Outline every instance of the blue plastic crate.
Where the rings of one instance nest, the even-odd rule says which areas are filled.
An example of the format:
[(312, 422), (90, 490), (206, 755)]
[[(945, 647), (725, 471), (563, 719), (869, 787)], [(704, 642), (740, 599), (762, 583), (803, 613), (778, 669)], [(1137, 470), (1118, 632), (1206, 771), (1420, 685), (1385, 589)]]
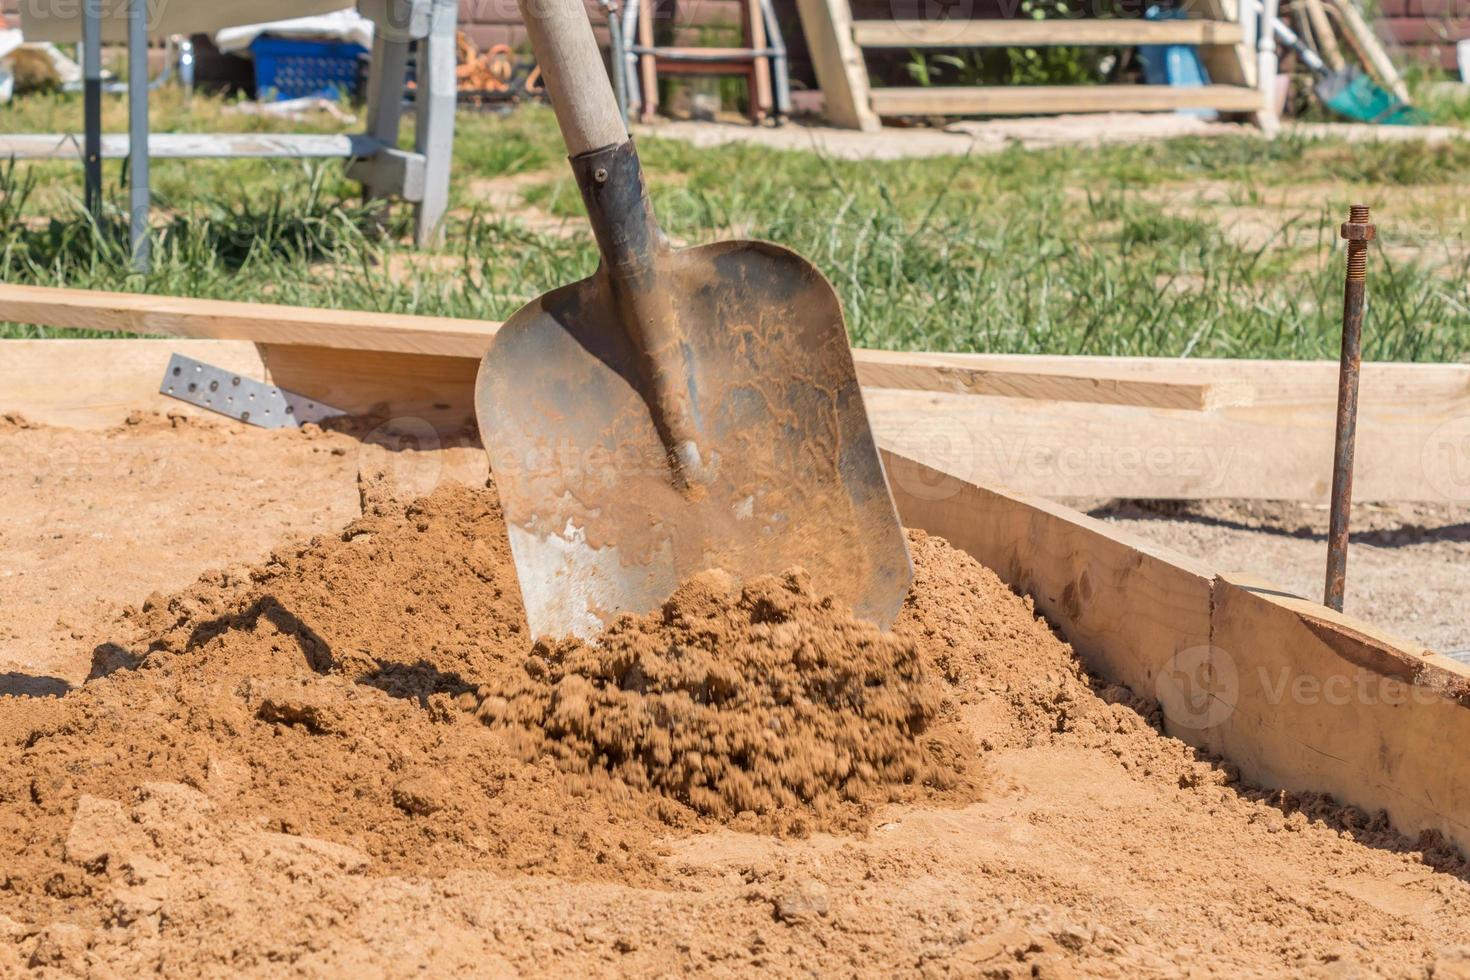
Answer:
[(277, 101), (303, 97), (335, 97), (344, 90), (349, 96), (357, 94), (359, 83), (359, 62), (367, 50), (359, 44), (342, 41), (305, 40), (264, 35), (255, 39), (250, 46), (254, 58), (257, 98), (272, 98)]

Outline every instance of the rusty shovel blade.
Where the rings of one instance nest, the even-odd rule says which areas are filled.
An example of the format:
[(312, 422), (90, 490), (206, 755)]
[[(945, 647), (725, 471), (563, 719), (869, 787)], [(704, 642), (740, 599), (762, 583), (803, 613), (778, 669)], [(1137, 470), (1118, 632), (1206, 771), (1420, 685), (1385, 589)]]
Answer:
[[(674, 251), (663, 247), (630, 278), (617, 258), (640, 233), (634, 228), (611, 246), (602, 233), (596, 198), (587, 197), (605, 260), (595, 275), (532, 300), (503, 325), (479, 369), (476, 405), (533, 635), (595, 635), (622, 613), (653, 611), (691, 574), (718, 566), (741, 580), (798, 566), (861, 617), (887, 626), (901, 607), (911, 579), (911, 562), (861, 398), (839, 299), (817, 268), (786, 248), (760, 241), (731, 241)], [(657, 302), (630, 301), (630, 289)]]

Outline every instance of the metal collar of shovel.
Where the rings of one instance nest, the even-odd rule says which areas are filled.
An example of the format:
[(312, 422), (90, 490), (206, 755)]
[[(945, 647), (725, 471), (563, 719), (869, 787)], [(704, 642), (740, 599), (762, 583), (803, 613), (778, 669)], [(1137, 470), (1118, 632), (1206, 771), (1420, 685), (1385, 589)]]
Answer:
[(693, 422), (687, 353), (666, 284), (661, 281), (661, 267), (670, 248), (656, 220), (636, 150), (631, 138), (625, 142), (572, 157), (570, 161), (600, 251), (613, 300), (635, 350), (643, 389), (650, 394), (648, 409), (668, 455), (674, 483), (686, 492), (694, 492), (708, 477)]

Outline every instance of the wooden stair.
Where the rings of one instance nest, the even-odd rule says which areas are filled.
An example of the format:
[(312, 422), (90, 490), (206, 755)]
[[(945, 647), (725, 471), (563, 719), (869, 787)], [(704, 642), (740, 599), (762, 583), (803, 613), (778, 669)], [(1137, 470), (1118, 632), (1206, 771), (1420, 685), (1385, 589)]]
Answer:
[[(1206, 0), (1201, 19), (1156, 20), (1138, 18), (1060, 19), (852, 20), (848, 0), (796, 0), (819, 80), (826, 99), (828, 119), (837, 125), (874, 131), (881, 116), (1013, 115), (1211, 109), (1228, 113), (1254, 113), (1263, 109), (1263, 95), (1254, 85), (1253, 16), (1248, 26), (1237, 16), (1249, 5), (1238, 0)], [(899, 87), (870, 89), (863, 49), (907, 49), (1064, 46), (1128, 47), (1151, 44), (1196, 46), (1214, 84), (1191, 88), (1160, 85), (997, 86), (964, 87)]]
[(1213, 109), (1226, 112), (1252, 112), (1260, 107), (1261, 95), (1247, 86), (1219, 85), (1191, 87), (1133, 84), (1107, 85), (942, 87), (914, 88), (880, 88), (871, 90), (870, 103), (878, 116), (943, 115), (1034, 115), (1067, 113), (1140, 112), (1194, 109)]
[(853, 23), (853, 39), (860, 48), (879, 48), (1058, 46), (1131, 46), (1145, 44), (1180, 44), (1197, 46), (1241, 43), (1243, 36), (1240, 24), (1210, 20), (1172, 20), (1150, 21), (1140, 19), (1016, 20), (916, 21), (857, 21)]

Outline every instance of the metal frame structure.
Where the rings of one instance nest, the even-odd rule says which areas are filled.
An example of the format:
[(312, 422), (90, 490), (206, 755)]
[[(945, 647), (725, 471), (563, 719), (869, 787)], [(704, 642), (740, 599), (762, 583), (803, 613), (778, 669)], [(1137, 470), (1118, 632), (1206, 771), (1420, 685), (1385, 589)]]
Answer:
[[(640, 24), (640, 0), (625, 0), (621, 9), (604, 5), (608, 12), (612, 73), (626, 121), (635, 107), (643, 117), (653, 102), (644, 91), (644, 84), (640, 80), (640, 70), (653, 59), (675, 64), (716, 66), (745, 61), (765, 62), (768, 66), (773, 98), (772, 112), (777, 123), (791, 116), (790, 79), (787, 49), (772, 0), (758, 0), (759, 19), (763, 43), (736, 51), (730, 49), (662, 48), (638, 40), (641, 36), (651, 39), (651, 25), (646, 22)], [(757, 93), (750, 92), (753, 107), (757, 100)], [(730, 74), (740, 77), (742, 72), (732, 70)]]
[[(375, 32), (367, 95), (367, 132), (360, 136), (323, 136), (315, 134), (165, 134), (149, 137), (147, 84), (128, 85), (129, 128), (125, 143), (101, 132), (101, 0), (82, 0), (83, 136), (80, 145), (73, 135), (21, 135), (0, 137), (0, 155), (17, 159), (46, 159), (80, 155), (84, 165), (86, 206), (95, 216), (102, 204), (102, 159), (129, 159), (129, 230), (133, 266), (138, 272), (149, 270), (150, 158), (214, 158), (242, 156), (260, 158), (345, 158), (348, 175), (362, 183), (367, 200), (395, 197), (416, 204), (415, 243), (421, 247), (439, 240), (448, 199), (456, 102), (455, 49), (457, 10), (456, 0), (358, 0), (359, 11), (374, 22)], [(128, 69), (130, 81), (148, 78), (147, 0), (128, 0)], [(410, 46), (416, 43), (415, 146), (411, 151), (397, 147)]]

